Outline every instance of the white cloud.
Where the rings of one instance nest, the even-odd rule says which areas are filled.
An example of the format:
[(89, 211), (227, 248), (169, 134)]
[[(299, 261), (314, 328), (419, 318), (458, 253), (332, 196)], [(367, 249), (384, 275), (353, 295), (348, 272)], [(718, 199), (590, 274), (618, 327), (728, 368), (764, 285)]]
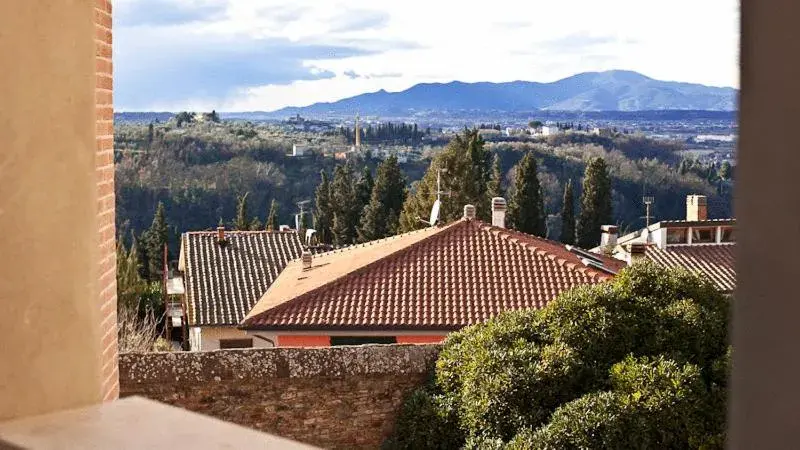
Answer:
[[(293, 82), (289, 84), (256, 86), (233, 86), (232, 93), (217, 110), (271, 110), (290, 105), (304, 105), (319, 101), (330, 101), (383, 88), (390, 91), (401, 90), (419, 82), (460, 80), (465, 81), (507, 81), (512, 80), (553, 81), (579, 72), (614, 69), (636, 70), (654, 78), (738, 87), (738, 2), (734, 0), (603, 0), (518, 1), (498, 0), (473, 6), (453, 0), (347, 0), (229, 0), (226, 15), (204, 23), (192, 25), (195, 32), (235, 36), (239, 39), (280, 38), (307, 44), (353, 47), (378, 52), (374, 54), (303, 61), (304, 65), (314, 71), (336, 73), (334, 78)], [(363, 74), (402, 74), (398, 77), (371, 78), (347, 76), (345, 72)]]

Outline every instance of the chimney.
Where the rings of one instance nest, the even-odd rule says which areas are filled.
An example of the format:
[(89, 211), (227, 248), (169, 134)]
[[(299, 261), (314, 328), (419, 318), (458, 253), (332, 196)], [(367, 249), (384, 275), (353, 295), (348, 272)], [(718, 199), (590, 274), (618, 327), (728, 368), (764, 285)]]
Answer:
[(627, 261), (629, 265), (634, 264), (644, 258), (646, 250), (646, 244), (639, 242), (629, 244), (628, 249), (628, 254)]
[(464, 219), (468, 220), (472, 220), (475, 219), (475, 214), (476, 216), (474, 205), (469, 205), (469, 204), (464, 206)]
[(617, 245), (618, 233), (618, 227), (615, 225), (604, 225), (600, 227), (602, 232), (601, 237), (601, 247), (614, 247)]
[(498, 227), (505, 228), (505, 217), (507, 206), (505, 199), (501, 197), (493, 197), (492, 200), (492, 225)]
[(225, 241), (225, 227), (223, 226), (218, 226), (217, 229), (217, 233), (218, 243), (222, 245)]
[(687, 210), (686, 221), (704, 221), (708, 219), (707, 214), (707, 197), (703, 195), (689, 195), (687, 198)]
[(304, 250), (301, 255), (303, 270), (311, 269), (313, 257), (311, 252), (307, 250)]

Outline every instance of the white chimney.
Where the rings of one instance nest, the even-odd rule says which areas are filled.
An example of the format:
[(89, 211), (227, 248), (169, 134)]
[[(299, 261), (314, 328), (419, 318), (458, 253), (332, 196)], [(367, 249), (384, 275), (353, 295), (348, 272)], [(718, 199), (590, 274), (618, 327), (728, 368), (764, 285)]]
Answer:
[(313, 257), (311, 252), (307, 250), (305, 250), (304, 252), (303, 250), (301, 257), (303, 269), (304, 270), (310, 269), (312, 265)]
[(604, 225), (600, 227), (602, 232), (601, 237), (601, 247), (614, 247), (617, 245), (618, 235), (618, 227), (615, 225)]
[(279, 227), (279, 231), (281, 232), (290, 231), (291, 229), (292, 228), (288, 225), (280, 225)]
[(475, 219), (476, 214), (474, 205), (469, 205), (469, 204), (464, 206), (464, 219), (471, 220)]
[(707, 214), (707, 197), (703, 195), (689, 195), (686, 202), (687, 206), (686, 221), (704, 221), (708, 219)]
[(501, 197), (493, 197), (492, 200), (492, 225), (496, 227), (505, 228), (505, 216), (507, 207), (506, 200)]

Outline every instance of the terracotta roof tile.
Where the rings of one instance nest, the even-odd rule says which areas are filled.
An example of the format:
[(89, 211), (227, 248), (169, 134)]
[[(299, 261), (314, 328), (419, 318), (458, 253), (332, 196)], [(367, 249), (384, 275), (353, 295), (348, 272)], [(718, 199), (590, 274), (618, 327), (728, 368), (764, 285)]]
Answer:
[(300, 260), (291, 262), (245, 319), (242, 328), (257, 329), (454, 329), (486, 320), (505, 310), (542, 307), (561, 292), (574, 286), (605, 281), (626, 264), (620, 260), (594, 255), (611, 273), (585, 265), (581, 258), (561, 244), (510, 230), (493, 227), (478, 220), (461, 220), (444, 227), (434, 227), (375, 242), (315, 256), (311, 269), (303, 270)]
[(706, 277), (716, 285), (722, 292), (732, 292), (736, 285), (735, 260), (735, 244), (694, 244), (690, 245), (683, 245), (669, 246), (665, 249), (660, 249), (655, 246), (647, 246), (646, 257), (665, 267), (673, 268), (682, 267)]
[(185, 259), (184, 278), (187, 302), (189, 324), (193, 326), (208, 325), (238, 325), (284, 268), (288, 262), (301, 256), (302, 244), (297, 232), (249, 232), (225, 231), (227, 244), (223, 246), (218, 244), (216, 232), (185, 232), (182, 239), (182, 250)]

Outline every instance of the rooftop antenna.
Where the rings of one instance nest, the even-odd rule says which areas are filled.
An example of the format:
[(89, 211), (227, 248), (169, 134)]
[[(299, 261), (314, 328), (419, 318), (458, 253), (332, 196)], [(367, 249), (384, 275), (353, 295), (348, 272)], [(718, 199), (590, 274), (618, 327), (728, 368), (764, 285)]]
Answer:
[(643, 195), (642, 200), (645, 205), (646, 209), (646, 215), (643, 217), (646, 221), (646, 227), (650, 227), (650, 220), (654, 218), (651, 214), (651, 207), (654, 202), (654, 197), (650, 196), (644, 196)]
[(299, 213), (295, 215), (295, 220), (296, 230), (299, 231), (304, 223), (303, 219), (306, 212), (305, 209), (305, 205), (309, 204), (311, 200), (304, 200), (297, 203), (299, 209)]
[(442, 191), (441, 186), (441, 173), (447, 173), (447, 168), (441, 168), (437, 170), (437, 184), (436, 199), (433, 205), (431, 212), (430, 217), (428, 221), (418, 217), (418, 220), (431, 226), (435, 226), (438, 220), (441, 207), (441, 196), (444, 195), (449, 196), (451, 191)]

